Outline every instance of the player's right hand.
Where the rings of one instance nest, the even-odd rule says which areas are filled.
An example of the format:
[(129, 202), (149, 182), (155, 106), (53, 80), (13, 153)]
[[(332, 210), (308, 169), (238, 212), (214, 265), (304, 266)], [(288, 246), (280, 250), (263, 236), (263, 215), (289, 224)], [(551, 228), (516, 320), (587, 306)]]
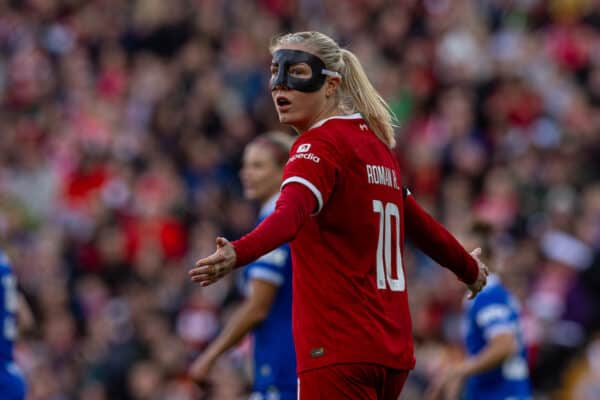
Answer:
[(206, 354), (202, 354), (192, 363), (190, 367), (188, 372), (191, 379), (196, 383), (201, 386), (206, 384), (208, 380), (210, 371), (214, 362), (212, 358), (207, 356)]
[(470, 253), (472, 257), (476, 260), (479, 270), (478, 276), (475, 282), (467, 286), (470, 291), (468, 298), (470, 300), (474, 298), (485, 286), (487, 283), (487, 277), (489, 274), (489, 270), (487, 266), (481, 261), (479, 257), (481, 254), (481, 248), (477, 248)]
[(217, 250), (211, 255), (205, 258), (199, 260), (195, 263), (196, 268), (192, 269), (188, 273), (192, 281), (199, 283), (203, 286), (207, 286), (217, 281), (229, 273), (234, 268), (236, 261), (236, 254), (234, 246), (226, 239), (219, 236), (216, 240)]

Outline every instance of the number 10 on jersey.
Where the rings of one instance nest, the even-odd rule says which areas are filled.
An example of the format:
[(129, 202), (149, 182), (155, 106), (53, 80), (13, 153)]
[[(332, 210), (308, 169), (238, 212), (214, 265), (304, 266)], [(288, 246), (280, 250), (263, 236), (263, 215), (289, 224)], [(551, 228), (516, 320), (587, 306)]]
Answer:
[[(402, 267), (402, 261), (400, 243), (400, 213), (397, 205), (390, 202), (385, 204), (379, 200), (373, 200), (373, 211), (379, 215), (379, 233), (377, 246), (376, 263), (376, 277), (378, 289), (384, 289), (388, 288), (393, 291), (405, 291), (405, 279)], [(395, 260), (397, 278), (392, 278), (392, 267)], [(392, 235), (392, 228), (395, 228), (395, 235)], [(392, 248), (394, 249), (395, 257), (392, 256)], [(393, 236), (395, 236), (395, 240), (392, 247)]]

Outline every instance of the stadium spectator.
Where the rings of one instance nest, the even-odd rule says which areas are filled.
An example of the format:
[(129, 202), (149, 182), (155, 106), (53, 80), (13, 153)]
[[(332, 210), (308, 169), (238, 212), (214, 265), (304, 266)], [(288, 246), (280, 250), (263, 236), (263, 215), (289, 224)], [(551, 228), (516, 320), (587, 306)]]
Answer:
[[(599, 331), (600, 255), (600, 134), (600, 6), (597, 1), (374, 1), (370, 0), (280, 1), (134, 1), (33, 0), (0, 2), (0, 243), (12, 262), (14, 274), (36, 317), (36, 331), (15, 343), (15, 359), (27, 377), (29, 399), (130, 398), (127, 376), (137, 362), (167, 362), (137, 314), (147, 313), (162, 321), (161, 344), (191, 358), (204, 349), (241, 299), (235, 276), (199, 291), (188, 283), (186, 272), (193, 260), (212, 251), (215, 236), (237, 237), (252, 227), (256, 212), (243, 198), (238, 175), (243, 147), (260, 133), (281, 128), (267, 90), (269, 54), (263, 45), (275, 33), (310, 29), (324, 31), (357, 54), (372, 81), (399, 118), (397, 154), (406, 182), (422, 205), (454, 233), (464, 235), (474, 217), (490, 219), (513, 246), (505, 281), (522, 305), (523, 335), (528, 351), (534, 397), (557, 396), (569, 383), (563, 379), (572, 359), (586, 354)], [(460, 347), (461, 285), (409, 245), (404, 252), (417, 362), (403, 390), (403, 400), (419, 399), (445, 359), (454, 359)], [(187, 377), (186, 358), (176, 367), (168, 360), (165, 385), (181, 399), (246, 397), (248, 347), (245, 342), (221, 359), (211, 375), (213, 393), (202, 393)], [(166, 196), (156, 196), (158, 188), (174, 190)], [(575, 250), (577, 263), (564, 256)], [(557, 242), (568, 251), (551, 251)], [(146, 239), (142, 227), (152, 228)]]

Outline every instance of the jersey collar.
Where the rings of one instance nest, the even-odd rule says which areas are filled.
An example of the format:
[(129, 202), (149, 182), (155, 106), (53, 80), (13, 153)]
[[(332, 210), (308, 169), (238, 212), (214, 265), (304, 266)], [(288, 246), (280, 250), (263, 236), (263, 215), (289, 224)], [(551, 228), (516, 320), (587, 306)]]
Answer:
[(357, 119), (362, 118), (361, 114), (359, 113), (353, 113), (355, 114), (346, 115), (342, 115), (332, 116), (321, 120), (312, 125), (308, 130), (322, 126), (325, 123), (330, 120), (335, 119)]

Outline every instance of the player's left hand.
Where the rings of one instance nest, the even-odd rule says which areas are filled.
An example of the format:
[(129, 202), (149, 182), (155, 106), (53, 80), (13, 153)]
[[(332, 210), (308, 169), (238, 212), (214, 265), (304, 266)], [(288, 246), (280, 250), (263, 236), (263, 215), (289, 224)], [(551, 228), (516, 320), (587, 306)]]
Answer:
[(211, 255), (205, 258), (199, 260), (195, 263), (196, 268), (192, 269), (188, 273), (192, 281), (199, 283), (203, 286), (207, 286), (217, 281), (229, 273), (234, 268), (236, 261), (236, 254), (234, 246), (226, 239), (219, 236), (216, 240), (217, 250)]
[(477, 248), (470, 253), (476, 261), (479, 269), (478, 276), (475, 282), (469, 285), (467, 285), (470, 292), (468, 296), (469, 300), (473, 299), (485, 286), (487, 283), (487, 277), (489, 274), (489, 270), (487, 266), (480, 260), (481, 250), (480, 248)]

